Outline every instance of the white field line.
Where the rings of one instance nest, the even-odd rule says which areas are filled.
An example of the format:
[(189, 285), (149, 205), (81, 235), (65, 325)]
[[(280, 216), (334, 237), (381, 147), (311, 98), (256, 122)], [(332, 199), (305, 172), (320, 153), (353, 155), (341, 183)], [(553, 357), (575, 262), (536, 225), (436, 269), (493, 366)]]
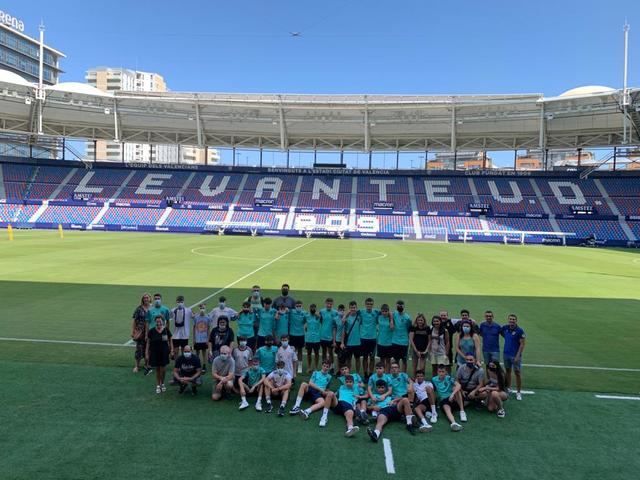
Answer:
[(315, 241), (317, 239), (313, 239), (309, 241), (292, 249), (277, 257), (271, 260), (263, 265), (241, 277), (222, 288), (218, 290), (206, 297), (193, 304), (190, 308), (193, 308), (228, 289), (247, 278), (269, 266), (285, 257), (290, 254), (298, 250)]
[(631, 400), (640, 401), (640, 397), (625, 396), (607, 395), (595, 395), (596, 398), (602, 399), (623, 400)]
[(5, 337), (0, 337), (0, 341), (8, 341), (23, 342), (38, 343), (61, 344), (81, 345), (94, 346), (99, 346), (120, 347), (127, 346), (127, 347), (135, 345), (135, 343), (129, 344), (128, 342), (124, 344), (118, 343), (93, 342), (85, 341), (56, 340), (44, 339), (19, 338)]
[(130, 339), (128, 341), (123, 344), (123, 346), (134, 346), (135, 344), (134, 340)]
[(578, 366), (556, 365), (530, 364), (524, 364), (525, 367), (542, 368), (570, 369), (589, 370), (601, 371), (626, 372), (640, 372), (640, 369), (628, 368), (603, 367), (589, 366)]
[(385, 438), (383, 441), (384, 452), (385, 460), (386, 470), (388, 474), (396, 474), (395, 469), (393, 455), (390, 440)]
[(535, 392), (530, 390), (522, 390), (520, 393), (524, 395), (531, 395), (535, 394)]

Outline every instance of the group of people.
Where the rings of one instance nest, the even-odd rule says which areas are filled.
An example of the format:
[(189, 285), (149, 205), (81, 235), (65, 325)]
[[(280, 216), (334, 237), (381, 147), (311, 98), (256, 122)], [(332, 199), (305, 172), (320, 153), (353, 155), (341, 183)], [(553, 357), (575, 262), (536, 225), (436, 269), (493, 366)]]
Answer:
[[(512, 373), (516, 381), (515, 398), (522, 400), (522, 358), (526, 337), (515, 314), (508, 315), (506, 324), (501, 326), (494, 319), (493, 311), (484, 311), (484, 322), (478, 324), (464, 308), (458, 318), (450, 318), (446, 310), (430, 318), (419, 312), (412, 321), (402, 300), (397, 301), (393, 312), (387, 303), (375, 308), (373, 298), (367, 298), (362, 309), (355, 300), (335, 308), (333, 299), (327, 298), (320, 309), (313, 303), (305, 310), (303, 302), (292, 297), (285, 283), (278, 298), (263, 297), (260, 287), (255, 285), (238, 312), (226, 304), (226, 297), (220, 297), (217, 306), (209, 311), (204, 303), (188, 308), (183, 296), (178, 296), (174, 308), (163, 306), (161, 294), (144, 294), (133, 315), (132, 338), (136, 343), (134, 373), (143, 368), (146, 376), (155, 370), (157, 395), (165, 392), (166, 367), (175, 359), (171, 380), (181, 395), (188, 390), (195, 396), (207, 370), (211, 368), (212, 400), (218, 401), (233, 395), (240, 396), (239, 410), (250, 408), (248, 397), (255, 397), (255, 411), (274, 412), (274, 400), (280, 400), (276, 415), (285, 416), (289, 396), (296, 398), (289, 413), (308, 419), (315, 411), (322, 411), (319, 426), (326, 426), (331, 410), (345, 418), (347, 437), (359, 432), (359, 425), (375, 424), (366, 430), (373, 441), (377, 441), (386, 423), (404, 419), (409, 433), (430, 431), (438, 419), (438, 407), (446, 417), (453, 432), (463, 430), (453, 413), (457, 412), (461, 423), (468, 421), (465, 408), (471, 404), (495, 413), (500, 419), (506, 416), (504, 404), (511, 392)], [(304, 350), (309, 380), (295, 387), (303, 365)], [(335, 390), (329, 389), (334, 375), (338, 382)], [(411, 375), (406, 374), (410, 358), (412, 368)], [(302, 401), (310, 401), (308, 408), (302, 408)], [(500, 352), (500, 336), (504, 341)]]

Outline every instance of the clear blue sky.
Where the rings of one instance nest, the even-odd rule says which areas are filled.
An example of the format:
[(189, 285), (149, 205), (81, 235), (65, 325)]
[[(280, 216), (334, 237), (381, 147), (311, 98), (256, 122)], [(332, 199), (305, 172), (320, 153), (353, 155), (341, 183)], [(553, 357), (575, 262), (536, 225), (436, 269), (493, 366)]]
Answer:
[[(626, 17), (631, 25), (630, 85), (640, 86), (640, 0), (545, 0), (525, 1), (489, 0), (422, 0), (368, 1), (244, 0), (226, 1), (206, 0), (138, 0), (82, 1), (4, 0), (1, 9), (25, 21), (25, 33), (36, 37), (41, 19), (46, 25), (46, 42), (65, 53), (63, 81), (83, 81), (86, 69), (96, 66), (118, 66), (161, 73), (173, 91), (332, 93), (414, 93), (418, 94), (477, 93), (541, 93), (552, 96), (579, 85), (597, 84), (622, 87), (623, 43), (622, 27)], [(289, 36), (293, 30), (301, 33), (300, 37)]]

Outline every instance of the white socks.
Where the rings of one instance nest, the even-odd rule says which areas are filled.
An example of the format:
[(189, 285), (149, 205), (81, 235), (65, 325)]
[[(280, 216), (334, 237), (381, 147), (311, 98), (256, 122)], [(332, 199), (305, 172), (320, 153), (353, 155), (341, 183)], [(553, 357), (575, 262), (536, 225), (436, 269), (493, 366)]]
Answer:
[(299, 408), (301, 404), (303, 397), (299, 396), (298, 396), (294, 405), (294, 408), (297, 407)]
[(413, 415), (407, 415), (406, 417), (406, 421), (407, 425), (412, 425), (412, 423)]

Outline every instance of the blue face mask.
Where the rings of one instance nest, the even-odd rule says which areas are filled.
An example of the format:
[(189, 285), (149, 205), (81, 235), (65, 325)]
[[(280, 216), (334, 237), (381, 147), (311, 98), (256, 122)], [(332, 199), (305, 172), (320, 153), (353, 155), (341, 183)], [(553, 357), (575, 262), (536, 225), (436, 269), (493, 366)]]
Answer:
[(192, 352), (184, 352), (184, 357), (186, 358), (190, 358), (192, 356)]
[(225, 307), (225, 302), (220, 302), (219, 304), (219, 308), (222, 309), (226, 308)]
[(183, 308), (184, 310), (184, 303), (180, 302), (182, 303), (178, 303), (177, 305), (178, 309), (182, 310)]
[(155, 299), (154, 304), (156, 307), (160, 307), (161, 305), (161, 300), (156, 300)]

